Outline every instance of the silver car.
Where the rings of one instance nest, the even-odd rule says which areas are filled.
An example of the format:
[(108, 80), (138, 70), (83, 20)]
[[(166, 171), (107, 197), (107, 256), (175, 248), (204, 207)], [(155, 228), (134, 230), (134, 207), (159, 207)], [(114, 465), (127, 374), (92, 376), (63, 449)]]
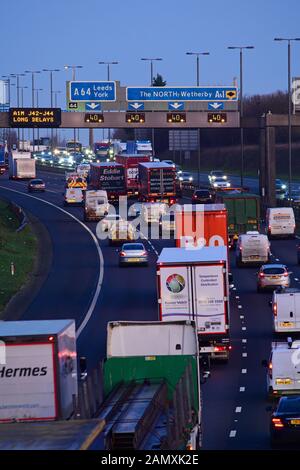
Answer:
[(290, 287), (290, 276), (291, 272), (289, 272), (286, 266), (282, 264), (270, 264), (266, 265), (262, 265), (258, 273), (257, 284), (257, 291), (260, 292), (265, 289), (274, 289), (278, 287)]
[(122, 266), (130, 264), (141, 264), (148, 265), (148, 253), (143, 243), (124, 243), (119, 253), (119, 265)]

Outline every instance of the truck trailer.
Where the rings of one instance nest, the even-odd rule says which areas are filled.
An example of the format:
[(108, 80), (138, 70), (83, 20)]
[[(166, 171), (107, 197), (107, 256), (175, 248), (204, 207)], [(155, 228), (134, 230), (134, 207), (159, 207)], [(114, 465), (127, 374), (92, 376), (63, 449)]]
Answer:
[(90, 170), (90, 184), (93, 189), (103, 190), (107, 191), (107, 195), (110, 202), (118, 201), (118, 197), (126, 195), (125, 174), (124, 166), (114, 162), (107, 162), (105, 163), (92, 163)]
[(4, 321), (0, 323), (0, 422), (23, 421), (40, 421), (66, 419), (72, 415), (74, 408), (74, 401), (78, 395), (75, 326), (75, 320), (46, 320), (34, 321)]
[(19, 152), (15, 151), (17, 152), (12, 152), (9, 156), (9, 179), (32, 179), (36, 177), (36, 163), (35, 159), (31, 157), (30, 153), (23, 152)]
[(139, 198), (141, 202), (163, 202), (171, 205), (176, 203), (176, 182), (175, 184), (176, 169), (167, 163), (159, 162), (150, 162), (146, 163), (140, 163), (138, 171), (139, 173)]
[(230, 347), (229, 328), (229, 294), (227, 250), (225, 246), (203, 247), (202, 249), (164, 248), (157, 261), (157, 273), (159, 317), (161, 321), (193, 320), (196, 324), (200, 349), (200, 353), (208, 353), (210, 357), (227, 360), (229, 356)]
[(104, 365), (104, 402), (98, 418), (105, 421), (104, 438), (105, 448), (109, 450), (171, 450), (198, 449), (201, 445), (202, 434), (201, 419), (201, 407), (198, 342), (194, 323), (189, 321), (170, 321), (164, 322), (108, 322), (107, 359)]
[(138, 191), (139, 187), (138, 183), (139, 181), (139, 163), (144, 163), (150, 161), (150, 155), (144, 154), (117, 154), (115, 158), (116, 163), (122, 164), (125, 169), (125, 175), (127, 195), (129, 196), (138, 195)]

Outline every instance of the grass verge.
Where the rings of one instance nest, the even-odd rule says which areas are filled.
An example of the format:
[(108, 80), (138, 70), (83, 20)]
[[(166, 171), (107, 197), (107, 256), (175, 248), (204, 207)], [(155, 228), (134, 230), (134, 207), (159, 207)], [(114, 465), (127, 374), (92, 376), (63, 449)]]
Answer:
[[(5, 306), (14, 294), (24, 285), (33, 269), (34, 264), (37, 254), (38, 243), (30, 225), (27, 225), (21, 232), (16, 232), (19, 222), (16, 216), (9, 207), (8, 202), (0, 200), (0, 316)], [(11, 263), (13, 263), (15, 268), (15, 274), (11, 275)]]

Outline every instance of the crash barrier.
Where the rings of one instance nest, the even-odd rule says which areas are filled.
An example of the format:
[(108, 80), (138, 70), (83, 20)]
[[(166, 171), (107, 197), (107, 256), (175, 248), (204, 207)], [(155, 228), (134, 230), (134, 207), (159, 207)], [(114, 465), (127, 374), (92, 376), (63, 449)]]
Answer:
[(88, 374), (79, 382), (78, 391), (78, 396), (76, 400), (75, 398), (74, 409), (75, 410), (74, 417), (76, 419), (90, 419), (96, 416), (98, 412), (103, 401), (103, 361), (101, 361), (96, 368), (88, 372)]
[(15, 214), (20, 224), (16, 231), (17, 232), (19, 232), (25, 228), (25, 227), (28, 223), (28, 219), (26, 214), (21, 207), (14, 203), (10, 201), (8, 201), (7, 200), (9, 209)]

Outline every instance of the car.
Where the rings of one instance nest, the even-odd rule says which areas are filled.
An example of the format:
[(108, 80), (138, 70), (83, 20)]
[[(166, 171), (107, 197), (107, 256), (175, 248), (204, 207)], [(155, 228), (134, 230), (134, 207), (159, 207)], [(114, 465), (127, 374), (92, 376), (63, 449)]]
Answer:
[(228, 181), (222, 178), (214, 178), (216, 179), (212, 180), (211, 185), (214, 189), (227, 189), (231, 187), (231, 183)]
[(28, 182), (28, 192), (40, 191), (44, 192), (46, 188), (45, 183), (42, 179), (33, 179)]
[(179, 175), (178, 178), (180, 182), (185, 183), (192, 183), (194, 178), (193, 177), (189, 172), (182, 171)]
[(175, 169), (176, 167), (175, 163), (171, 160), (162, 160), (162, 162), (170, 165), (174, 167)]
[(288, 192), (283, 195), (283, 199), (284, 197), (287, 201), (291, 201), (294, 207), (295, 206), (300, 206), (300, 189), (294, 189), (291, 191), (291, 195), (289, 196)]
[(300, 443), (300, 395), (295, 395), (293, 396), (282, 396), (279, 401), (276, 408), (273, 411), (270, 418), (270, 443), (272, 448), (280, 447), (280, 446), (288, 444), (297, 444), (298, 447)]
[(118, 214), (107, 214), (104, 219), (102, 219), (100, 223), (101, 225), (102, 231), (105, 232), (110, 230), (114, 223), (122, 220), (121, 216)]
[(228, 179), (226, 174), (221, 170), (213, 170), (209, 173), (208, 178), (211, 184), (212, 183), (217, 179), (221, 179), (226, 181)]
[(289, 272), (287, 266), (283, 264), (268, 264), (262, 265), (257, 275), (257, 291), (261, 292), (266, 289), (273, 289), (280, 287), (290, 287), (290, 276), (291, 272)]
[(275, 187), (276, 195), (283, 195), (285, 194), (287, 189), (287, 185), (284, 183), (283, 183), (281, 179), (276, 179), (275, 182)]
[(137, 264), (141, 265), (148, 265), (148, 253), (143, 243), (124, 243), (119, 253), (119, 264), (120, 266)]
[(192, 204), (196, 204), (198, 203), (205, 204), (210, 204), (214, 202), (215, 198), (214, 194), (208, 189), (199, 189), (195, 190), (192, 196), (192, 201), (191, 199)]

